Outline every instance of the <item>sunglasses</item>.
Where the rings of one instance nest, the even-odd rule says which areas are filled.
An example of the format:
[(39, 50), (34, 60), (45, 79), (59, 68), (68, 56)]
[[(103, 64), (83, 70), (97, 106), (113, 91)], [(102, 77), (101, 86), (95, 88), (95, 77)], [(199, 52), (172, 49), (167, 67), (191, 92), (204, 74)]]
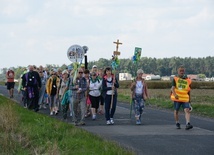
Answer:
[(83, 74), (83, 72), (79, 72), (79, 74)]

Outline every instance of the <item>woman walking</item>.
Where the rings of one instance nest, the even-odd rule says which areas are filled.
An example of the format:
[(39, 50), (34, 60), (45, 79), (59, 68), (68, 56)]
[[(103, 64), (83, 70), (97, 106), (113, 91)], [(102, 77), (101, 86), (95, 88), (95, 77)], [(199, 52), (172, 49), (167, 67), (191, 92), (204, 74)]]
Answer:
[(50, 98), (50, 104), (49, 102), (50, 111), (50, 115), (53, 115), (55, 113), (56, 116), (58, 114), (57, 101), (57, 93), (60, 82), (60, 80), (57, 76), (57, 71), (55, 70), (53, 70), (51, 76), (48, 80), (46, 85), (46, 89), (47, 93)]
[(98, 78), (95, 72), (92, 72), (91, 76), (92, 76), (89, 81), (90, 81), (89, 84), (89, 98), (91, 102), (91, 103), (92, 119), (95, 120), (96, 118), (96, 112), (99, 107), (100, 93), (101, 95), (100, 89), (102, 84), (100, 80)]
[(116, 108), (117, 98), (117, 88), (119, 88), (119, 84), (117, 79), (116, 79), (115, 75), (112, 74), (112, 71), (110, 67), (107, 67), (104, 72), (104, 75), (102, 83), (102, 88), (104, 96), (105, 104), (105, 117), (107, 122), (106, 123), (107, 125), (114, 124), (114, 120), (113, 119)]
[(133, 107), (134, 107), (136, 122), (137, 125), (140, 125), (141, 123), (141, 116), (143, 112), (144, 106), (144, 102), (148, 97), (147, 85), (146, 84), (143, 78), (142, 79), (143, 71), (144, 70), (140, 69), (137, 72), (137, 76), (135, 80), (132, 82), (131, 87), (132, 95), (132, 99), (134, 102)]

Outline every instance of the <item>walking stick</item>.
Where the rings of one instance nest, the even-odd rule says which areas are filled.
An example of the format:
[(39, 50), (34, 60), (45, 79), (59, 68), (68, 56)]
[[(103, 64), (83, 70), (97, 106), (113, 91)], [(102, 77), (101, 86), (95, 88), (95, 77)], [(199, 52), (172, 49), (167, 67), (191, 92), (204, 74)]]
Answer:
[(131, 96), (130, 103), (130, 118), (131, 120), (132, 108), (133, 104), (133, 100)]
[[(119, 64), (119, 60), (117, 56), (121, 54), (120, 53), (118, 50), (120, 44), (121, 45), (123, 44), (119, 42), (119, 39), (117, 39), (117, 42), (113, 42), (115, 45), (116, 43), (116, 52), (115, 50), (112, 56), (112, 61), (113, 59), (112, 63), (112, 67), (115, 73), (113, 79), (113, 83), (114, 85), (114, 80), (116, 80), (115, 77), (116, 72), (116, 68), (117, 68)], [(112, 110), (113, 102), (113, 97), (114, 93), (112, 93), (111, 104), (111, 108)], [(114, 91), (115, 93), (115, 90)]]
[[(111, 103), (110, 107), (112, 110), (113, 102), (114, 94), (115, 90), (112, 90)], [(114, 85), (115, 75), (114, 73), (113, 81), (113, 85)]]

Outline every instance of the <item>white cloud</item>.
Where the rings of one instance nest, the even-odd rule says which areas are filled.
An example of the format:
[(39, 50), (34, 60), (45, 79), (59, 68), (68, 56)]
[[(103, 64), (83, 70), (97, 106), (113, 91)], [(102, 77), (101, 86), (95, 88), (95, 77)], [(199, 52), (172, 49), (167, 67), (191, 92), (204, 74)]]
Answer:
[[(104, 58), (110, 59), (115, 47), (114, 41), (118, 39), (123, 43), (119, 49), (121, 52), (120, 58), (130, 58), (133, 54), (135, 47), (143, 47), (143, 56), (156, 57), (187, 56), (205, 57), (209, 55), (213, 56), (213, 49), (212, 42), (214, 38), (214, 13), (213, 9), (214, 3), (210, 0), (197, 0), (191, 1), (179, 0), (174, 0), (169, 2), (152, 0), (151, 1), (139, 0), (135, 0), (131, 1), (127, 0), (108, 0), (110, 1), (98, 0), (87, 1), (79, 0), (65, 0), (61, 1), (55, 0), (40, 0), (36, 1), (30, 0), (12, 0), (14, 1), (1, 0), (0, 3), (0, 34), (0, 58), (1, 56), (0, 66), (7, 66), (28, 65), (29, 63), (42, 64), (57, 64), (70, 63), (66, 55), (67, 49), (73, 44), (87, 45), (89, 49), (88, 53), (89, 61)], [(11, 53), (10, 58), (7, 53)]]

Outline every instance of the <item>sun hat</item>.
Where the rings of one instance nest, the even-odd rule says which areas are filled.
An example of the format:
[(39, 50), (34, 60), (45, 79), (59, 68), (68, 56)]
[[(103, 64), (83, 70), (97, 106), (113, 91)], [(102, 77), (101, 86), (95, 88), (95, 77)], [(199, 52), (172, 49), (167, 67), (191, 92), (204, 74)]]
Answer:
[(68, 74), (68, 71), (67, 70), (63, 70), (62, 74)]
[(144, 72), (142, 69), (138, 69), (137, 72), (137, 74), (143, 74)]

